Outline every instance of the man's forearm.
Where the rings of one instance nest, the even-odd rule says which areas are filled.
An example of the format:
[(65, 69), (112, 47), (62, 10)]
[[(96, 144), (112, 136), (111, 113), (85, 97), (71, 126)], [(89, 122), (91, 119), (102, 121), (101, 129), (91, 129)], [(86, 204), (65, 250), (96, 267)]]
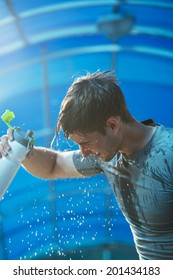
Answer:
[(57, 158), (56, 152), (53, 151), (53, 150), (41, 147), (33, 147), (29, 153), (26, 158), (22, 163), (22, 166), (29, 172), (33, 175), (40, 178), (51, 179), (53, 179), (53, 171), (56, 161), (56, 156)]

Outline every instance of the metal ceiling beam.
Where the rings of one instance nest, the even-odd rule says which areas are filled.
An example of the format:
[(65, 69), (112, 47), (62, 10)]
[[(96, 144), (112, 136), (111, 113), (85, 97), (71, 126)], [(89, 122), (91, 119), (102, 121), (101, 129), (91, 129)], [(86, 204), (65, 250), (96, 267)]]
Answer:
[[(64, 10), (67, 9), (86, 7), (98, 6), (109, 5), (113, 6), (117, 4), (128, 5), (133, 5), (149, 7), (153, 7), (165, 9), (173, 9), (173, 4), (163, 1), (157, 1), (159, 2), (151, 1), (149, 2), (143, 1), (127, 0), (122, 2), (115, 0), (103, 0), (97, 1), (99, 0), (87, 1), (76, 1), (57, 4), (52, 5), (42, 6), (38, 8), (32, 9), (26, 11), (20, 12), (17, 16), (14, 11), (10, 2), (10, 0), (5, 0), (6, 4), (10, 11), (12, 15), (14, 15), (15, 21), (17, 18), (17, 22), (19, 18), (26, 18), (34, 16), (37, 16), (41, 14)], [(13, 22), (13, 16), (12, 18), (5, 20), (6, 19), (0, 20), (0, 26), (8, 24), (9, 22)], [(20, 25), (19, 23), (19, 28), (21, 29)]]
[[(101, 53), (108, 52), (106, 53), (119, 52), (124, 52), (128, 51), (131, 52), (135, 52), (157, 56), (164, 57), (164, 58), (173, 59), (173, 52), (165, 49), (162, 49), (154, 47), (148, 47), (141, 45), (135, 45), (127, 47), (123, 47), (117, 44), (101, 44), (103, 45), (88, 46), (78, 47), (69, 49), (47, 54), (47, 55), (46, 59), (49, 61), (54, 59), (66, 57), (71, 56), (81, 55), (88, 54), (97, 53)], [(35, 64), (41, 63), (41, 57), (38, 57), (31, 59), (28, 61), (22, 63), (16, 64), (10, 67), (4, 68), (0, 71), (0, 77), (19, 70), (24, 69), (31, 66)]]
[(74, 9), (87, 7), (100, 6), (106, 5), (106, 6), (110, 5), (112, 6), (119, 2), (120, 1), (112, 0), (93, 0), (88, 1), (82, 0), (84, 1), (74, 1), (63, 3), (56, 4), (50, 5), (42, 6), (38, 8), (32, 9), (18, 13), (20, 18), (25, 18), (33, 16), (36, 16), (41, 14), (54, 12), (56, 11), (60, 11), (68, 9)]
[(12, 15), (14, 21), (13, 22), (16, 26), (18, 33), (21, 39), (23, 44), (21, 45), (27, 46), (28, 44), (28, 43), (25, 36), (23, 31), (21, 27), (19, 18), (17, 14), (13, 8), (13, 6), (11, 4), (10, 0), (5, 0), (5, 2), (10, 14)]
[[(32, 45), (35, 44), (54, 39), (82, 36), (95, 35), (99, 34), (98, 33), (96, 25), (92, 25), (88, 25), (80, 27), (72, 27), (58, 30), (54, 30), (47, 32), (37, 34), (28, 38), (28, 44)], [(165, 29), (160, 28), (156, 28), (144, 26), (136, 26), (131, 30), (130, 35), (137, 35), (144, 34), (150, 36), (158, 36), (168, 38), (172, 40), (173, 38), (173, 31)], [(24, 47), (22, 43), (20, 42), (14, 42), (9, 45), (10, 46), (5, 46), (0, 48), (0, 56), (2, 56), (11, 52), (15, 51)]]
[(144, 1), (138, 1), (128, 0), (124, 1), (108, 0), (103, 0), (97, 1), (99, 0), (95, 0), (91, 1), (75, 1), (63, 3), (52, 5), (42, 6), (42, 7), (29, 10), (18, 13), (20, 18), (25, 18), (35, 16), (37, 16), (41, 14), (54, 12), (57, 11), (61, 11), (67, 9), (75, 9), (84, 7), (88, 7), (108, 5), (114, 6), (117, 5), (133, 5), (151, 7), (166, 9), (173, 9), (173, 4), (169, 3), (167, 3), (164, 1), (160, 1), (156, 2), (152, 1), (148, 2)]

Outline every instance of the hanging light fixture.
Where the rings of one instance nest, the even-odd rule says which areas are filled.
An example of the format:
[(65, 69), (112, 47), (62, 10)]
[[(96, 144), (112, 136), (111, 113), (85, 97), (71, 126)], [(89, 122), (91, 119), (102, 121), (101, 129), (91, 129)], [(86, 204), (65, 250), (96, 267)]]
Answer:
[(119, 10), (119, 6), (118, 5), (114, 7), (114, 11), (112, 14), (99, 18), (97, 24), (98, 32), (105, 35), (107, 37), (114, 41), (118, 38), (122, 36), (124, 36), (128, 34), (132, 28), (134, 24), (134, 17), (125, 13), (120, 12)]

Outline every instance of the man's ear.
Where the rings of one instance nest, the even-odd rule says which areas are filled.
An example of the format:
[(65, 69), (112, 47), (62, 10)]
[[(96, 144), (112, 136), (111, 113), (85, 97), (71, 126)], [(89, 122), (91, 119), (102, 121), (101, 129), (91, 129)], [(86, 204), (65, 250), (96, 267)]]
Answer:
[(107, 127), (109, 132), (112, 134), (117, 134), (119, 130), (120, 125), (120, 121), (118, 117), (113, 116), (109, 118), (108, 117), (106, 124), (107, 122)]

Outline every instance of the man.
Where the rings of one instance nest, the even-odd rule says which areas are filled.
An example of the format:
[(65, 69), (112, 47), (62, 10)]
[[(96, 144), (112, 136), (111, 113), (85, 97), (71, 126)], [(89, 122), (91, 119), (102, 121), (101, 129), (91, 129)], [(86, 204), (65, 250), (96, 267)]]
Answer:
[[(27, 171), (38, 177), (46, 179), (89, 176), (101, 173), (105, 173), (109, 180), (115, 194), (118, 204), (131, 228), (135, 243), (140, 259), (173, 259), (173, 129), (163, 127), (165, 126), (154, 124), (151, 119), (142, 123), (137, 121), (129, 112), (126, 106), (123, 94), (117, 83), (116, 79), (110, 70), (105, 72), (98, 72), (76, 79), (68, 91), (62, 103), (57, 124), (57, 133), (62, 128), (66, 137), (71, 139), (80, 146), (80, 151), (57, 152), (53, 150), (41, 147), (33, 147), (23, 164)], [(10, 148), (10, 141), (13, 141), (13, 132), (9, 129), (8, 136), (1, 137), (0, 150), (1, 155), (6, 156)]]

